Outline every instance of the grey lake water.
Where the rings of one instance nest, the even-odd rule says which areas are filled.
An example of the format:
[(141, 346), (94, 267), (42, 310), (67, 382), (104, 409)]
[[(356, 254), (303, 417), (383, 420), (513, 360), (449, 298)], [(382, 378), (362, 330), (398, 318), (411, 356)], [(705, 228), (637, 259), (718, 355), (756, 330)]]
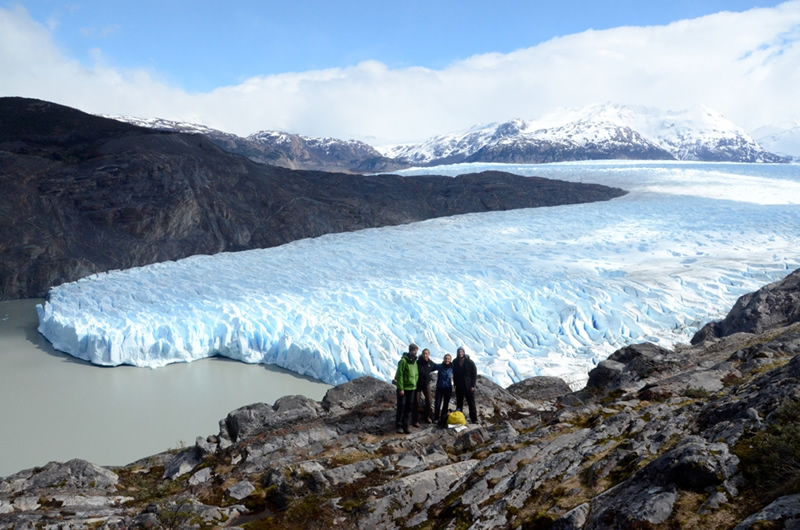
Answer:
[(96, 366), (57, 351), (37, 331), (38, 321), (35, 306), (43, 300), (27, 299), (0, 303), (0, 477), (53, 461), (63, 462), (77, 457), (101, 465), (124, 465), (157, 452), (194, 443), (196, 437), (218, 433), (218, 422), (232, 410), (256, 402), (274, 403), (281, 396), (299, 394), (319, 401), (331, 386), (276, 367), (248, 364), (217, 358), (151, 369), (126, 366), (110, 368)]

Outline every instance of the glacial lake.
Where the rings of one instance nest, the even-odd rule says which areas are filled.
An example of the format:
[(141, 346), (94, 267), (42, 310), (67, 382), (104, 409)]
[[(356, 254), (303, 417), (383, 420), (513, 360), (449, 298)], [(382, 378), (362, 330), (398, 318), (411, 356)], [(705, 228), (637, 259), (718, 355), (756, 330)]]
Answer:
[(0, 445), (0, 477), (53, 461), (63, 462), (75, 458), (81, 458), (99, 465), (125, 465), (147, 456), (184, 445), (193, 445), (196, 437), (219, 433), (218, 422), (234, 409), (256, 402), (273, 403), (284, 395), (301, 394), (320, 401), (331, 386), (276, 367), (246, 364), (221, 358), (216, 358), (153, 369), (124, 366), (109, 368), (96, 366), (55, 350), (37, 331), (38, 321), (35, 307), (42, 299), (0, 302), (0, 423), (2, 430)]

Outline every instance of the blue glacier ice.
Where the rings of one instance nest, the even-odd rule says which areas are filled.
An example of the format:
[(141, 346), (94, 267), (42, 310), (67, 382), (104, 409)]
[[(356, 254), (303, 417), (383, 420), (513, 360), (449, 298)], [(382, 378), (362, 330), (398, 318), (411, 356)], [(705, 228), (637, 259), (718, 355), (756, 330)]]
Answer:
[[(464, 345), (482, 373), (503, 386), (533, 375), (556, 375), (577, 386), (586, 380), (588, 370), (620, 346), (649, 340), (667, 347), (687, 340), (708, 320), (721, 318), (740, 295), (780, 278), (800, 265), (800, 166), (612, 161), (527, 166), (478, 164), (437, 167), (435, 173), (452, 175), (489, 169), (617, 186), (631, 193), (608, 202), (464, 215), (304, 240), (269, 249), (195, 257), (138, 268), (100, 274), (53, 288), (39, 312), (39, 331), (58, 349), (96, 364), (154, 367), (219, 355), (249, 363), (272, 363), (335, 385), (365, 374), (391, 380), (397, 361), (410, 341), (431, 349), (434, 360)], [(432, 173), (429, 168), (402, 173)]]

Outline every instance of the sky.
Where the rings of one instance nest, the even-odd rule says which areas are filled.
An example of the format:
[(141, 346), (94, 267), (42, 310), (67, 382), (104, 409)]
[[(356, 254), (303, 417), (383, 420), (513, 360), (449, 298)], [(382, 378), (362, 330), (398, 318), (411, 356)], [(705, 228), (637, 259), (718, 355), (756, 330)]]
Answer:
[(785, 2), (749, 0), (674, 0), (669, 2), (548, 0), (530, 1), (428, 1), (380, 2), (301, 0), (295, 2), (244, 0), (223, 3), (206, 0), (141, 0), (134, 3), (93, 0), (0, 1), (0, 96), (32, 97), (67, 105), (89, 112), (190, 121), (244, 136), (262, 130), (280, 130), (300, 134), (362, 140), (374, 145), (419, 142), (436, 135), (515, 118), (535, 119), (552, 110), (609, 102), (678, 110), (706, 104), (748, 131), (764, 126), (788, 127), (800, 123), (800, 104), (794, 93), (800, 82), (800, 0)]

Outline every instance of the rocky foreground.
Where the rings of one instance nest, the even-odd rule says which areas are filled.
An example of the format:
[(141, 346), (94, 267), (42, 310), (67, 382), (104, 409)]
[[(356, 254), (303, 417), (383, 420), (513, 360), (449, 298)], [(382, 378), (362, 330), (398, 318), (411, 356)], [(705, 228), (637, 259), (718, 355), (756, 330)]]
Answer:
[(103, 468), (81, 460), (49, 464), (0, 479), (0, 528), (443, 528), (587, 529), (710, 528), (800, 528), (800, 270), (739, 300), (726, 319), (702, 329), (691, 344), (668, 350), (649, 343), (621, 348), (591, 372), (587, 387), (574, 393), (558, 378), (532, 378), (504, 389), (483, 378), (478, 385), (479, 423), (457, 431), (424, 424), (409, 435), (394, 434), (394, 387), (372, 378), (361, 378), (331, 389), (320, 403), (297, 395), (281, 398), (273, 405), (259, 403), (236, 409), (220, 422), (219, 434), (197, 439), (194, 446), (153, 456), (120, 468)]

